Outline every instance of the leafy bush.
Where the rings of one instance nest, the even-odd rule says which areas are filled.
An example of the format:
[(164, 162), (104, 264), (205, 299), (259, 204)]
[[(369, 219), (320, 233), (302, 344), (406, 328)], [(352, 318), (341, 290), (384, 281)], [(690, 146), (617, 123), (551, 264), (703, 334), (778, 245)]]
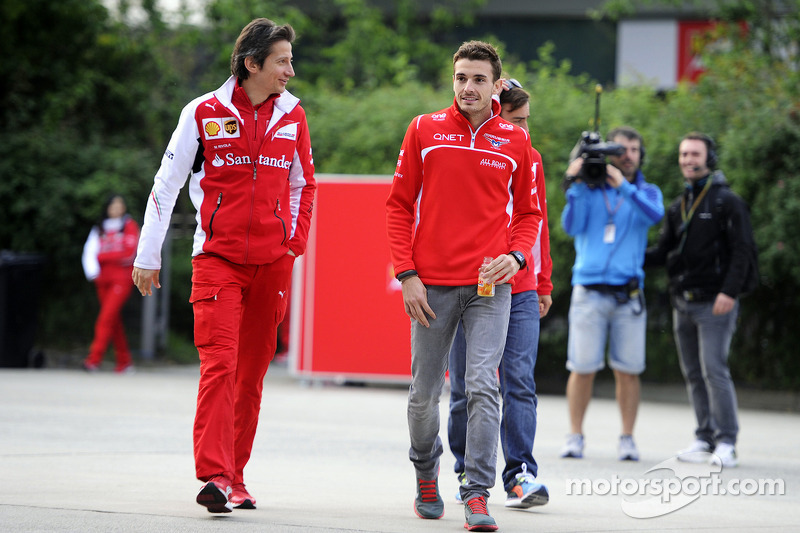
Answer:
[[(478, 0), (454, 17), (450, 0), (436, 2), (429, 18), (417, 25), (416, 1), (398, 2), (396, 17), (386, 21), (363, 0), (338, 0), (326, 4), (320, 20), (313, 20), (282, 0), (257, 0), (245, 3), (217, 0), (210, 3), (207, 26), (165, 26), (153, 4), (146, 1), (147, 20), (131, 27), (110, 20), (98, 1), (70, 0), (55, 2), (9, 0), (0, 4), (0, 27), (16, 50), (0, 57), (2, 116), (8, 134), (0, 145), (0, 196), (7, 202), (0, 214), (0, 248), (44, 253), (48, 256), (40, 340), (45, 347), (88, 346), (96, 308), (93, 291), (80, 272), (80, 249), (106, 195), (113, 191), (125, 194), (133, 217), (141, 219), (147, 192), (181, 107), (193, 97), (217, 86), (228, 73), (230, 46), (244, 23), (263, 13), (295, 25), (300, 36), (295, 48), (298, 76), (291, 85), (308, 114), (318, 173), (392, 174), (406, 127), (414, 116), (450, 106), (452, 101), (450, 56), (459, 43), (446, 40), (454, 25), (468, 23)], [(760, 256), (762, 286), (743, 300), (740, 323), (732, 350), (731, 369), (739, 383), (794, 390), (800, 386), (800, 362), (794, 355), (800, 333), (793, 325), (800, 308), (800, 241), (791, 235), (800, 216), (800, 86), (797, 65), (798, 19), (796, 6), (781, 26), (770, 23), (756, 2), (733, 2), (743, 9), (720, 12), (735, 20), (753, 19), (750, 33), (730, 35), (730, 49), (719, 48), (703, 58), (710, 70), (698, 83), (662, 93), (646, 86), (603, 90), (601, 134), (622, 123), (634, 126), (643, 134), (648, 152), (643, 171), (670, 202), (683, 188), (676, 158), (680, 138), (691, 129), (707, 132), (718, 140), (721, 165), (734, 189), (749, 203)], [(574, 251), (572, 241), (561, 229), (560, 218), (564, 203), (561, 181), (569, 153), (583, 130), (593, 129), (595, 81), (571, 74), (569, 62), (555, 63), (551, 46), (544, 46), (537, 61), (526, 64), (507, 62), (504, 68), (532, 94), (530, 125), (533, 143), (542, 154), (546, 174), (554, 274), (554, 308), (543, 322), (538, 373), (560, 379), (565, 376), (567, 316)], [(647, 271), (648, 328), (646, 380), (679, 380), (664, 271)], [(172, 243), (171, 333), (184, 341), (191, 338), (189, 231)], [(58, 35), (59, 50), (42, 61), (41, 44)], [(178, 213), (192, 211), (183, 192)]]

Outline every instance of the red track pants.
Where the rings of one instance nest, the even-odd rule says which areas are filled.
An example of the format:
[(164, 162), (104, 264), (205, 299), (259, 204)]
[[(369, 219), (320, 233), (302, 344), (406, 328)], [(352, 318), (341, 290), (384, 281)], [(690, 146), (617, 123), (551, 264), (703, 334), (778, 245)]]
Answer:
[(134, 283), (129, 279), (121, 281), (113, 280), (96, 280), (95, 284), (100, 304), (100, 311), (95, 324), (94, 338), (92, 342), (86, 364), (93, 366), (99, 366), (110, 343), (114, 345), (116, 357), (116, 369), (120, 371), (131, 364), (131, 355), (128, 344), (121, 315), (121, 311), (131, 292)]
[(243, 483), (243, 470), (250, 456), (259, 416), (264, 376), (275, 353), (277, 328), (285, 313), (294, 257), (287, 254), (268, 265), (237, 265), (211, 254), (202, 254), (193, 258), (192, 296), (195, 342), (200, 358), (200, 379), (193, 435), (197, 479), (204, 481), (215, 475), (223, 475), (234, 483)]

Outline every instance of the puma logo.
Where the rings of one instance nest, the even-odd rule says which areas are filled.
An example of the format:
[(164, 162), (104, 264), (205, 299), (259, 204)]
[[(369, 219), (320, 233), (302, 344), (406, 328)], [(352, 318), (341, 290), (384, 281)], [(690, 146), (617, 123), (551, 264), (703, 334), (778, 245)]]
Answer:
[(215, 110), (216, 103), (212, 104), (208, 103), (205, 103), (205, 106), (210, 107), (214, 112)]
[(278, 291), (279, 294), (281, 298), (283, 298), (285, 294), (285, 291)]

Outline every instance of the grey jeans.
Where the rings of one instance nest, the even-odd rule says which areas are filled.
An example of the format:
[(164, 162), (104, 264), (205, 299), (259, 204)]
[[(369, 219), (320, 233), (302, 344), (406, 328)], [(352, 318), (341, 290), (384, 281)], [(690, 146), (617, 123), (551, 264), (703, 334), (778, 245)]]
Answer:
[(511, 303), (511, 285), (504, 284), (496, 286), (495, 297), (477, 297), (477, 286), (427, 286), (427, 300), (436, 316), (427, 328), (412, 320), (411, 328), (412, 378), (408, 402), (408, 419), (411, 445), (409, 456), (415, 467), (417, 479), (432, 480), (437, 478), (443, 447), (439, 436), (440, 426), (439, 400), (442, 393), (450, 348), (460, 320), (463, 324), (467, 346), (466, 357), (467, 432), (465, 466), (468, 483), (461, 491), (465, 502), (476, 496), (489, 497), (488, 489), (495, 484), (500, 417), (500, 399), (497, 372), (505, 344)]
[(735, 330), (739, 307), (738, 301), (730, 313), (723, 315), (712, 315), (713, 302), (686, 302), (677, 297), (674, 301), (673, 320), (673, 329), (680, 360), (680, 365), (697, 421), (696, 438), (709, 443), (713, 447), (717, 442), (735, 444), (738, 432), (737, 397), (728, 366), (728, 358), (731, 341)]

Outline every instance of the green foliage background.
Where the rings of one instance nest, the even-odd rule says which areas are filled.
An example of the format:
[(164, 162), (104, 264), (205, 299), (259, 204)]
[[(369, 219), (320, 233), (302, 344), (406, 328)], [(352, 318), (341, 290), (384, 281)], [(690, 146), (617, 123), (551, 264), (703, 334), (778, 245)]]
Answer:
[[(257, 15), (292, 24), (300, 36), (294, 47), (296, 75), (289, 89), (303, 100), (309, 119), (318, 173), (391, 174), (406, 126), (415, 115), (448, 107), (452, 101), (450, 57), (459, 43), (451, 38), (453, 28), (469, 25), (481, 0), (425, 2), (427, 17), (419, 18), (422, 1), (402, 0), (388, 18), (365, 0), (320, 1), (320, 14), (313, 19), (282, 0), (214, 0), (209, 3), (206, 26), (165, 23), (153, 0), (144, 0), (145, 21), (114, 20), (96, 0), (5, 0), (0, 6), (0, 28), (4, 36), (0, 57), (0, 108), (6, 133), (0, 146), (0, 249), (41, 252), (48, 256), (38, 339), (43, 348), (83, 350), (88, 345), (97, 308), (92, 288), (83, 277), (80, 265), (81, 247), (104, 199), (112, 191), (125, 193), (131, 211), (139, 220), (161, 155), (183, 105), (197, 95), (215, 88), (229, 75), (229, 51), (241, 27)], [(709, 39), (725, 37), (728, 45), (703, 56), (710, 71), (696, 84), (661, 93), (647, 86), (604, 89), (600, 132), (621, 124), (632, 124), (644, 134), (647, 150), (644, 174), (662, 188), (666, 202), (678, 195), (682, 185), (677, 166), (677, 143), (685, 132), (701, 129), (715, 137), (720, 146), (721, 165), (735, 190), (750, 204), (760, 256), (762, 286), (745, 300), (730, 362), (734, 376), (743, 385), (796, 390), (800, 385), (800, 363), (795, 355), (800, 333), (794, 325), (800, 306), (800, 244), (792, 234), (800, 213), (800, 107), (797, 53), (800, 7), (792, 3), (779, 26), (771, 23), (765, 1), (723, 2), (711, 13), (728, 20), (745, 20), (751, 25), (745, 34), (720, 27)], [(553, 310), (543, 322), (538, 375), (563, 377), (573, 246), (559, 225), (564, 198), (560, 185), (569, 152), (583, 130), (593, 128), (595, 82), (552, 60), (552, 47), (545, 46), (531, 64), (506, 62), (505, 69), (532, 93), (531, 131), (534, 145), (542, 152), (547, 179), (555, 290)], [(649, 324), (646, 380), (679, 381), (664, 272), (650, 271), (647, 280)], [(188, 235), (173, 244), (172, 328), (174, 337), (191, 340), (191, 312), (188, 302), (190, 244)], [(619, 0), (600, 17), (637, 8), (629, 0)], [(183, 196), (177, 212), (192, 212)], [(486, 39), (504, 47), (494, 36), (474, 35)]]

